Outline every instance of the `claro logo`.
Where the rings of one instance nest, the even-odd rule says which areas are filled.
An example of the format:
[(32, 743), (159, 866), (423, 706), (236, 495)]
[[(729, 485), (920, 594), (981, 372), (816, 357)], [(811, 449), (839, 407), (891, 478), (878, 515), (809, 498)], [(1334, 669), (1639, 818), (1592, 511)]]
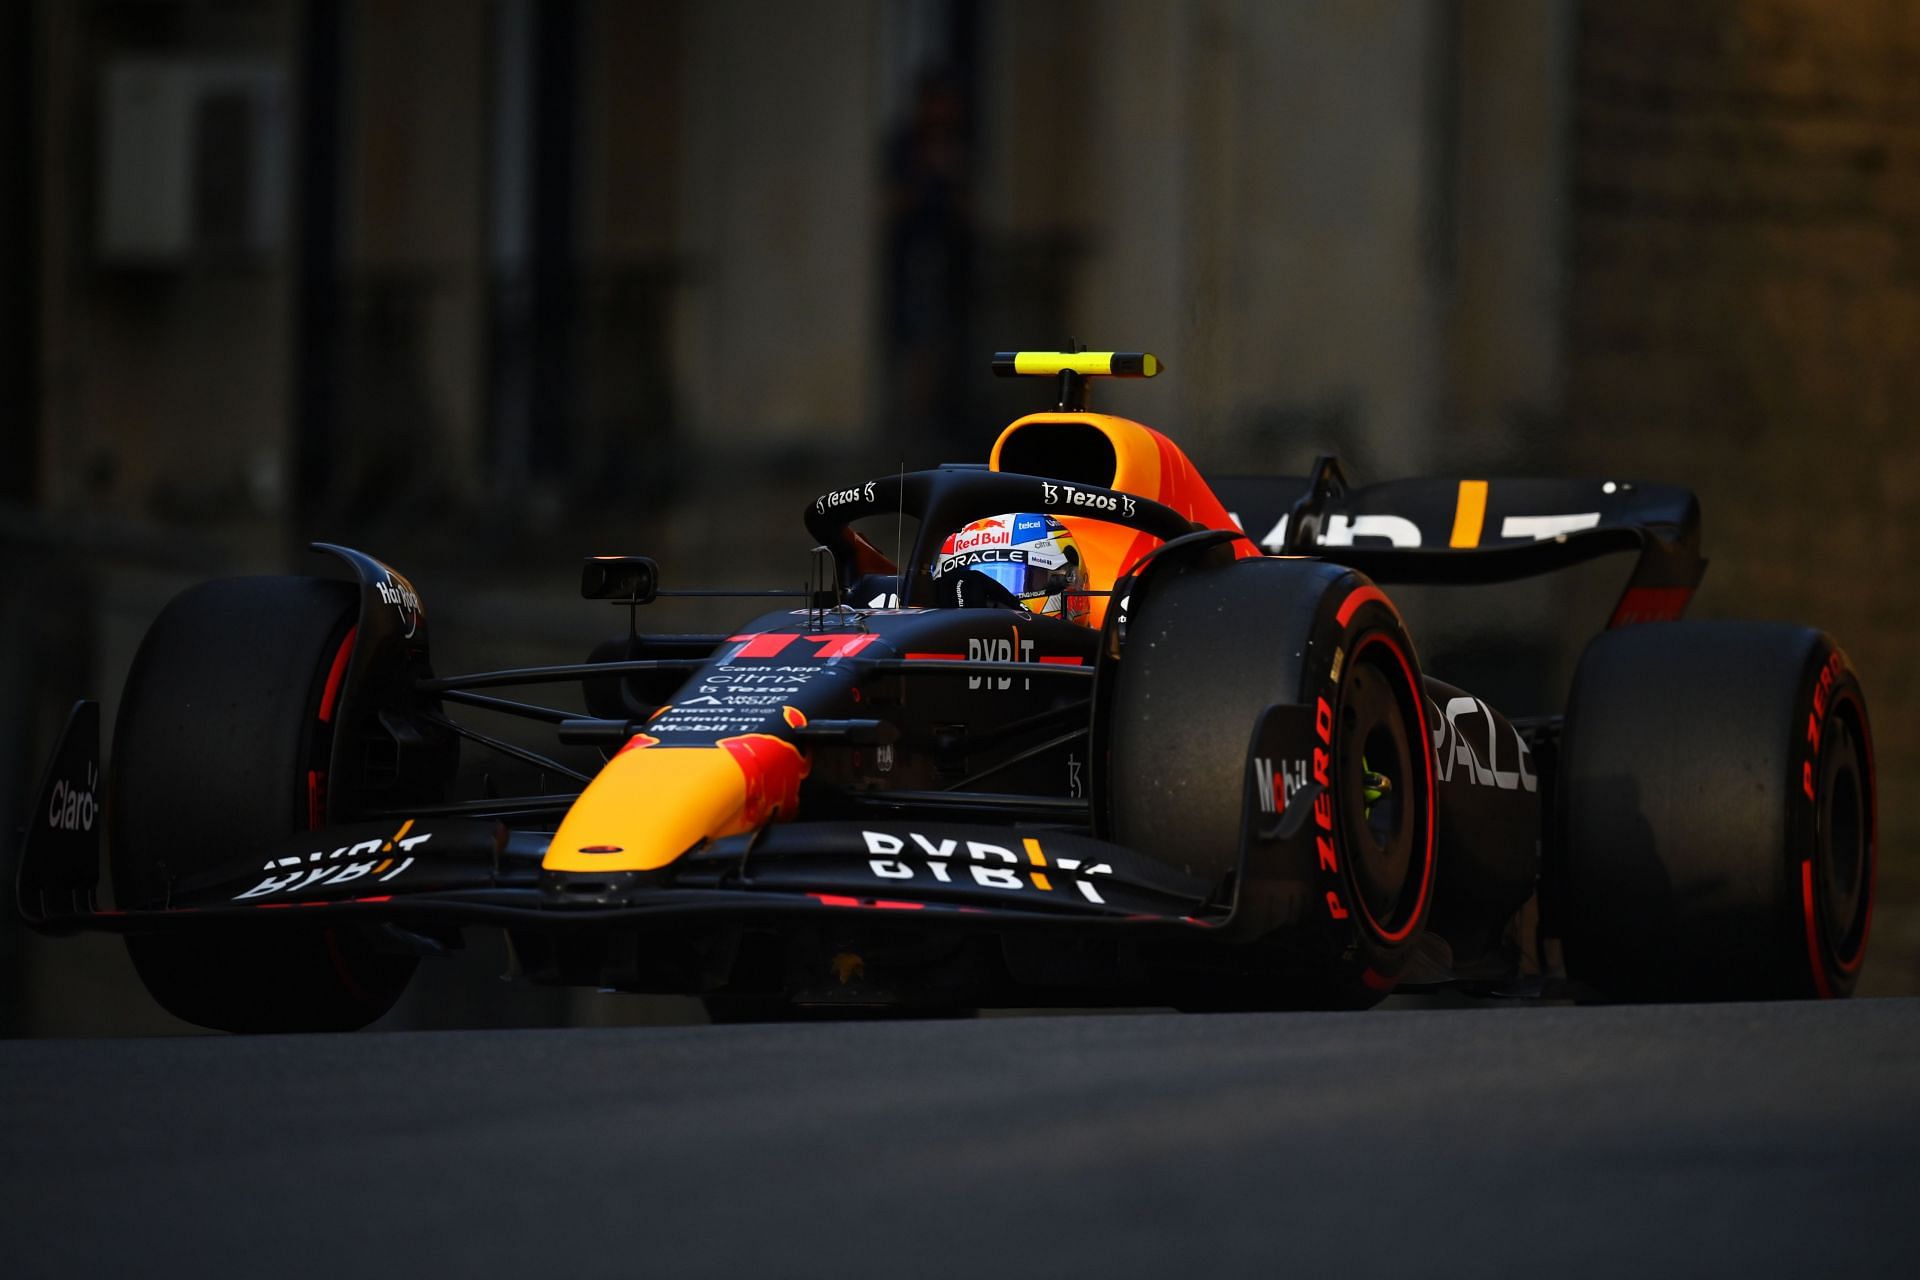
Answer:
[(89, 763), (84, 790), (77, 782), (71, 783), (64, 779), (57, 780), (51, 791), (48, 816), (49, 826), (56, 830), (77, 831), (91, 831), (99, 809), (95, 796), (97, 785), (97, 769)]

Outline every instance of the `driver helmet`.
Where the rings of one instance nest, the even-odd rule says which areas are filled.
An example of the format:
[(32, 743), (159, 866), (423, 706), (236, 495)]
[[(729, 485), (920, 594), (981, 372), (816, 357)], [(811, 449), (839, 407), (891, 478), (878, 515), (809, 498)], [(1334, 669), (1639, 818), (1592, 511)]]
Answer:
[(1071, 532), (1058, 520), (1045, 514), (1009, 513), (971, 522), (944, 539), (934, 563), (933, 576), (937, 583), (969, 571), (981, 574), (1005, 590), (1027, 611), (1082, 624), (1087, 622), (1090, 604), (1086, 591), (1088, 580), (1083, 558)]

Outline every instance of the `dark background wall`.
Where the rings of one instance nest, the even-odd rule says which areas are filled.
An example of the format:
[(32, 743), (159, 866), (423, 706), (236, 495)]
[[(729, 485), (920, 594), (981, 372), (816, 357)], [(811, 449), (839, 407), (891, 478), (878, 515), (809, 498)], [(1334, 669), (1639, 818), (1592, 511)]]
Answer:
[[(1883, 900), (1865, 990), (1920, 990), (1920, 877), (1909, 865), (1920, 701), (1905, 658), (1920, 500), (1914, 348), (1920, 337), (1920, 17), (1891, 0), (1671, 4), (1221, 0), (823, 0), (800, 7), (763, 0), (25, 0), (0, 15), (0, 547), (20, 569), (0, 591), (0, 821), (12, 828), (68, 698), (116, 694), (146, 621), (180, 585), (216, 573), (301, 569), (310, 537), (359, 543), (404, 567), (434, 602), (441, 664), (578, 657), (605, 620), (571, 595), (568, 568), (583, 551), (646, 548), (681, 578), (785, 583), (803, 572), (804, 541), (788, 514), (831, 478), (980, 455), (1032, 394), (984, 376), (991, 349), (1081, 341), (1156, 350), (1173, 372), (1101, 402), (1174, 433), (1206, 469), (1297, 472), (1320, 450), (1342, 452), (1360, 476), (1588, 472), (1690, 483), (1703, 495), (1711, 569), (1697, 613), (1817, 620), (1850, 647), (1872, 698), (1883, 783)], [(1423, 630), (1427, 659), (1526, 703), (1554, 703), (1594, 606), (1542, 586)], [(1, 925), (0, 1022), (13, 1031), (174, 1030), (144, 1004), (111, 940), (46, 945)], [(492, 995), (484, 953), (408, 998), (400, 1024), (684, 1016), (686, 1009), (584, 996)], [(1489, 633), (1487, 617), (1538, 633), (1519, 643)], [(724, 625), (694, 610), (661, 625)]]
[[(1713, 564), (1696, 607), (1700, 614), (1816, 620), (1849, 648), (1873, 700), (1875, 746), (1883, 782), (1882, 879), (1886, 902), (1903, 906), (1916, 898), (1914, 779), (1920, 778), (1920, 692), (1911, 658), (1920, 547), (1920, 76), (1920, 12), (1899, 3), (1758, 0), (1747, 3), (1587, 5), (1581, 10), (1574, 81), (1567, 413), (1570, 464), (1679, 477), (1700, 491)], [(1876, 947), (1905, 961), (1919, 940), (1911, 915), (1891, 910), (1876, 918)]]
[(33, 196), (37, 151), (34, 117), (35, 72), (31, 8), (16, 5), (0, 17), (0, 157), (0, 274), (0, 442), (0, 500), (23, 505), (32, 499), (37, 432), (34, 428), (38, 279), (35, 256), (37, 207)]

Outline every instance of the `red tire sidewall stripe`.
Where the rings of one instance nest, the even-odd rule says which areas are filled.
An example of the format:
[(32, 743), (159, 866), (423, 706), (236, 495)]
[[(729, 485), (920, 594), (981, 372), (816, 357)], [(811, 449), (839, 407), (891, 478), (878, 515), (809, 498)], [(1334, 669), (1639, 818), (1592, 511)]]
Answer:
[[(333, 719), (357, 638), (357, 625), (350, 626), (331, 659), (315, 718), (319, 725), (329, 725)], [(309, 769), (306, 778), (309, 829), (317, 829), (325, 823), (327, 769)]]
[[(1855, 688), (1842, 688), (1834, 694), (1833, 715), (1844, 702), (1853, 707), (1851, 724), (1858, 737), (1864, 759), (1862, 783), (1867, 811), (1867, 866), (1863, 890), (1865, 901), (1859, 938), (1850, 955), (1830, 957), (1841, 973), (1851, 977), (1861, 968), (1871, 927), (1874, 890), (1877, 868), (1877, 791), (1871, 736), (1862, 699)], [(1832, 999), (1835, 994), (1827, 973), (1829, 951), (1823, 938), (1814, 873), (1814, 856), (1810, 855), (1801, 861), (1801, 894), (1804, 930), (1810, 974), (1818, 999)], [(1819, 803), (1817, 797), (1814, 803), (1814, 831), (1818, 833)]]
[(322, 724), (331, 723), (357, 637), (357, 625), (349, 628), (332, 659), (320, 701), (317, 717)]
[(1851, 704), (1853, 711), (1852, 726), (1860, 741), (1863, 760), (1862, 789), (1865, 793), (1867, 813), (1867, 863), (1864, 889), (1865, 903), (1859, 938), (1850, 956), (1836, 956), (1835, 961), (1842, 972), (1851, 975), (1857, 973), (1863, 963), (1866, 944), (1870, 932), (1877, 857), (1877, 800), (1872, 747), (1863, 702), (1854, 688), (1845, 688), (1835, 694), (1834, 711), (1843, 703)]
[(1361, 607), (1370, 602), (1380, 603), (1394, 613), (1397, 622), (1398, 614), (1388, 597), (1377, 586), (1367, 585), (1354, 590), (1343, 600), (1336, 614), (1336, 624), (1342, 628), (1346, 627), (1353, 616)]
[[(327, 725), (332, 722), (357, 638), (357, 625), (350, 626), (331, 660), (316, 715), (317, 725)], [(354, 1000), (369, 1002), (374, 999), (358, 979), (342, 950), (337, 931), (329, 927), (321, 932), (329, 964), (344, 988)], [(308, 770), (307, 780), (310, 829), (318, 829), (325, 824), (327, 770)]]
[(1801, 862), (1802, 896), (1806, 943), (1811, 976), (1817, 998), (1830, 999), (1834, 996), (1826, 974), (1824, 949), (1820, 938), (1815, 896), (1813, 859), (1809, 857)]
[(1872, 741), (1863, 700), (1855, 687), (1842, 693), (1843, 698), (1852, 703), (1855, 711), (1854, 726), (1859, 736), (1864, 756), (1864, 780), (1867, 797), (1867, 852), (1866, 901), (1859, 942), (1851, 958), (1842, 961), (1843, 972), (1854, 973), (1860, 968), (1871, 929), (1874, 894), (1877, 872), (1878, 824), (1877, 782)]

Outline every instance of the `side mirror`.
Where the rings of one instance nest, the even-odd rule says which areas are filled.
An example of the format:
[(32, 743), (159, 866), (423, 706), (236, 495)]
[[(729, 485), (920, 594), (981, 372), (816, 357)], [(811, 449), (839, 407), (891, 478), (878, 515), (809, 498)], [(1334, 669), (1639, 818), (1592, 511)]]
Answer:
[(588, 558), (582, 563), (581, 594), (585, 599), (616, 600), (636, 605), (650, 603), (656, 596), (658, 584), (658, 566), (651, 558), (643, 556), (597, 556)]

